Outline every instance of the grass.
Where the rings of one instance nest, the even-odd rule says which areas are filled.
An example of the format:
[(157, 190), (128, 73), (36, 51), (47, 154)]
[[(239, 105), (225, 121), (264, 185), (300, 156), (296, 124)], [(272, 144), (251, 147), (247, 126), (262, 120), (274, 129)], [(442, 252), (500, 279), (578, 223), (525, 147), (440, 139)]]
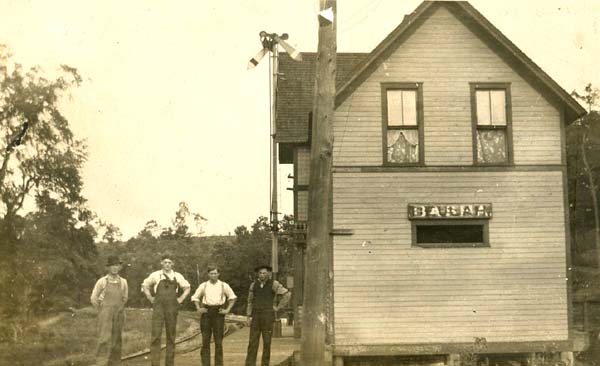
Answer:
[[(29, 329), (24, 338), (18, 343), (0, 344), (0, 365), (18, 365), (37, 366), (41, 365), (54, 366), (65, 366), (92, 365), (95, 361), (96, 337), (96, 312), (91, 308), (85, 308), (72, 313), (61, 313), (41, 319)], [(122, 352), (123, 356), (139, 351), (149, 347), (152, 309), (126, 309)], [(197, 330), (198, 326), (192, 312), (180, 311), (177, 326), (178, 336), (187, 331)]]

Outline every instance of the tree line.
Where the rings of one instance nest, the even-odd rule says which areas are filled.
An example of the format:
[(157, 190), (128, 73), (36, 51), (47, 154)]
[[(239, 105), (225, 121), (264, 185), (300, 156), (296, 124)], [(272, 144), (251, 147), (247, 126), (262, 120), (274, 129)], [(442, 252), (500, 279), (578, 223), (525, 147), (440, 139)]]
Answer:
[[(50, 77), (38, 67), (25, 68), (14, 60), (8, 48), (0, 44), (0, 291), (0, 341), (17, 341), (36, 323), (35, 319), (41, 315), (88, 306), (90, 292), (97, 278), (104, 274), (106, 257), (111, 254), (118, 254), (124, 263), (123, 274), (130, 283), (130, 306), (148, 306), (138, 286), (149, 273), (159, 268), (159, 255), (167, 250), (175, 254), (176, 268), (195, 286), (203, 279), (207, 263), (216, 263), (222, 268), (223, 276), (241, 297), (235, 310), (240, 311), (245, 305), (244, 297), (255, 265), (270, 262), (270, 227), (266, 218), (261, 217), (249, 228), (240, 225), (231, 236), (203, 237), (201, 228), (205, 217), (191, 211), (185, 202), (180, 202), (170, 226), (161, 228), (151, 219), (134, 238), (122, 242), (119, 228), (104, 221), (93, 212), (82, 193), (83, 182), (81, 172), (88, 155), (85, 142), (75, 136), (68, 121), (59, 108), (61, 99), (70, 96), (69, 92), (83, 81), (77, 69), (64, 65), (59, 67), (54, 77)], [(284, 273), (288, 272), (286, 239), (283, 235), (279, 261)], [(292, 217), (286, 217), (282, 223), (282, 235), (292, 224)]]
[(572, 95), (584, 103), (588, 110), (587, 114), (566, 127), (567, 162), (570, 228), (573, 263), (579, 266), (600, 268), (600, 213), (599, 209), (600, 155), (600, 114), (597, 109), (600, 98), (600, 90), (589, 83), (581, 93), (574, 91)]
[[(167, 251), (171, 253), (175, 264), (175, 270), (183, 275), (190, 282), (193, 290), (201, 283), (207, 280), (207, 268), (210, 263), (220, 267), (221, 278), (230, 285), (238, 297), (232, 312), (245, 315), (246, 298), (251, 281), (255, 278), (254, 268), (261, 264), (269, 264), (271, 260), (271, 228), (267, 217), (259, 217), (249, 228), (243, 225), (235, 228), (233, 235), (215, 236), (192, 236), (185, 229), (175, 230), (171, 227), (157, 235), (148, 230), (148, 225), (134, 237), (124, 242), (102, 243), (98, 245), (99, 257), (105, 258), (111, 255), (118, 255), (125, 264), (121, 274), (129, 281), (130, 291), (128, 307), (145, 307), (150, 306), (140, 288), (142, 281), (153, 271), (159, 269), (160, 255)], [(291, 262), (292, 245), (290, 236), (293, 225), (293, 218), (286, 215), (280, 224), (279, 262), (280, 266), (279, 278), (283, 278), (292, 273)], [(194, 309), (190, 301), (183, 305), (190, 309)], [(98, 261), (99, 265), (97, 271), (101, 270), (102, 261)]]

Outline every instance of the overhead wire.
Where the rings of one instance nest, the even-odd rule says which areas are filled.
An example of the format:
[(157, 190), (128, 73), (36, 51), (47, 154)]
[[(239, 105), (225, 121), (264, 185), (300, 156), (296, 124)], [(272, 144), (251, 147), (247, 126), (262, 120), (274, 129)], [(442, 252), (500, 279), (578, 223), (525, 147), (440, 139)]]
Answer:
[[(381, 4), (384, 0), (379, 0), (375, 3), (372, 2), (364, 8), (356, 12), (350, 17), (349, 16), (348, 21), (353, 23), (340, 29), (340, 33), (344, 33), (353, 27), (367, 18), (370, 12), (375, 11)], [(352, 20), (358, 17), (358, 16), (362, 16), (358, 20), (354, 21)]]

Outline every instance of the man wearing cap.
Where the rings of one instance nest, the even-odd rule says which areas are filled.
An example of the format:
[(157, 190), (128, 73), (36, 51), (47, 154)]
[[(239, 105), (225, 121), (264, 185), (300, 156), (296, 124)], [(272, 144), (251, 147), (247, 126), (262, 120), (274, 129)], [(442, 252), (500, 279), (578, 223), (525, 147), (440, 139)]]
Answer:
[[(165, 366), (174, 366), (174, 357), (176, 330), (178, 310), (180, 305), (185, 299), (190, 291), (190, 284), (181, 274), (172, 270), (174, 263), (171, 255), (167, 253), (161, 256), (161, 263), (162, 269), (152, 273), (142, 282), (142, 289), (147, 298), (153, 305), (151, 340), (151, 366), (159, 366), (160, 362), (161, 340), (162, 329), (164, 324), (166, 336), (166, 349)], [(181, 288), (182, 294), (178, 295)]]
[(96, 355), (96, 365), (101, 366), (117, 366), (121, 364), (122, 329), (124, 321), (124, 307), (128, 297), (128, 285), (126, 280), (119, 276), (122, 264), (117, 256), (109, 256), (106, 265), (108, 271), (107, 275), (100, 278), (95, 285), (90, 298), (91, 303), (98, 312), (97, 323), (98, 344)]
[(214, 337), (215, 349), (215, 366), (223, 366), (223, 351), (222, 344), (224, 332), (225, 319), (225, 315), (230, 312), (237, 298), (230, 286), (226, 283), (219, 280), (219, 268), (214, 265), (209, 265), (207, 271), (209, 280), (200, 284), (191, 299), (194, 303), (198, 311), (201, 315), (201, 325), (202, 339), (201, 358), (203, 366), (210, 366), (210, 346), (211, 336)]
[[(264, 265), (254, 269), (258, 274), (258, 279), (251, 284), (249, 290), (247, 306), (247, 314), (250, 325), (250, 330), (249, 341), (245, 365), (248, 366), (255, 366), (259, 342), (261, 335), (263, 340), (263, 348), (261, 366), (268, 366), (270, 361), (270, 353), (273, 324), (275, 320), (275, 313), (286, 305), (292, 294), (277, 281), (271, 279), (272, 267)], [(277, 303), (277, 295), (282, 295), (281, 300)]]

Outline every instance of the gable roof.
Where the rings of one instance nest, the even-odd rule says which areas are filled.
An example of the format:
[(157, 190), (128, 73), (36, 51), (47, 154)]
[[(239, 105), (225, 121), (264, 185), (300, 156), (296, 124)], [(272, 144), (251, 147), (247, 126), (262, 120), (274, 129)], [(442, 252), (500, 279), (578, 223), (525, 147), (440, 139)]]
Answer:
[(445, 6), (472, 31), (519, 72), (522, 77), (555, 101), (564, 104), (566, 112), (566, 121), (572, 121), (586, 113), (584, 108), (549, 76), (496, 28), (480, 13), (466, 1), (425, 1), (412, 13), (406, 16), (400, 25), (385, 38), (356, 69), (356, 73), (337, 91), (336, 105), (341, 104), (347, 96), (351, 94), (361, 82), (365, 80), (385, 58), (391, 50), (397, 48), (438, 6)]
[[(336, 87), (337, 91), (336, 108), (364, 81), (376, 70), (378, 66), (414, 32), (439, 6), (444, 6), (451, 12), (468, 28), (514, 69), (522, 77), (551, 102), (565, 109), (565, 122), (572, 122), (586, 113), (585, 109), (559, 85), (494, 26), (480, 13), (466, 1), (424, 1), (413, 12), (405, 17), (398, 27), (394, 30), (368, 54), (338, 54)], [(306, 54), (306, 59), (298, 64), (286, 56), (280, 58), (280, 69), (291, 82), (281, 81), (278, 88), (277, 125), (278, 129), (277, 138), (278, 142), (302, 143), (308, 141), (308, 114), (312, 108), (316, 53)]]
[[(309, 120), (309, 114), (312, 110), (314, 94), (314, 83), (316, 72), (316, 53), (302, 53), (303, 60), (299, 62), (292, 60), (288, 54), (281, 52), (279, 56), (279, 71), (277, 103), (276, 109), (277, 117), (277, 129), (276, 140), (281, 143), (302, 143), (308, 141)], [(341, 87), (350, 77), (356, 66), (367, 57), (369, 53), (337, 53), (337, 62), (336, 88)]]

